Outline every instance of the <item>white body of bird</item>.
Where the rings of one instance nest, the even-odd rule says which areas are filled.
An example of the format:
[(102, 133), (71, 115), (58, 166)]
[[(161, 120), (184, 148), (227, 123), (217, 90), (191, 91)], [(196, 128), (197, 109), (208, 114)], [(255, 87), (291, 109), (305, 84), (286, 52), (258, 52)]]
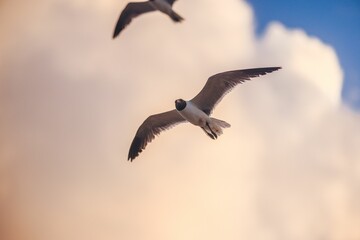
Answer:
[(202, 128), (207, 132), (211, 131), (215, 132), (218, 136), (222, 134), (222, 128), (227, 128), (231, 125), (224, 121), (217, 119), (209, 117), (208, 115), (197, 107), (190, 101), (186, 101), (186, 106), (183, 110), (179, 111), (178, 111), (181, 116), (194, 125), (198, 126)]

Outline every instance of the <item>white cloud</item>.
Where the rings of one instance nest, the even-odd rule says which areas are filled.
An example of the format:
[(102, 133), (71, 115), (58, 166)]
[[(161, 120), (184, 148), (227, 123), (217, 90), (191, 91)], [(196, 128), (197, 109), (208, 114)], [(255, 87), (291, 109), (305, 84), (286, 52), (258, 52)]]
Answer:
[[(359, 193), (360, 185), (359, 114), (343, 106), (340, 99), (342, 72), (334, 50), (317, 39), (299, 30), (291, 30), (278, 23), (271, 23), (262, 37), (255, 37), (252, 9), (245, 2), (206, 0), (193, 2), (179, 1), (173, 7), (187, 20), (181, 24), (173, 24), (165, 15), (153, 13), (137, 18), (115, 41), (110, 40), (114, 24), (125, 1), (56, 1), (33, 1), (34, 10), (21, 6), (24, 22), (2, 20), (13, 19), (20, 3), (6, 1), (0, 15), (1, 28), (0, 95), (0, 126), (2, 134), (0, 138), (0, 206), (8, 219), (8, 236), (20, 231), (37, 239), (299, 239), (359, 239), (360, 233), (356, 226), (360, 225)], [(190, 98), (199, 91), (209, 76), (221, 70), (281, 64), (283, 70), (245, 84), (228, 95), (214, 112), (215, 116), (233, 124), (216, 142), (208, 139), (202, 131), (188, 124), (181, 125), (161, 135), (131, 164), (126, 161), (128, 147), (137, 128), (148, 115), (172, 108), (176, 97)], [(159, 51), (155, 48), (160, 42), (163, 48)], [(26, 239), (14, 235), (13, 239)]]
[[(318, 39), (314, 37), (310, 37), (302, 30), (288, 30), (282, 25), (278, 23), (272, 23), (267, 29), (261, 42), (259, 47), (265, 52), (259, 51), (259, 54), (264, 54), (267, 56), (266, 60), (271, 61), (272, 56), (276, 56), (275, 61), (278, 61), (285, 65), (285, 67), (298, 76), (301, 80), (306, 81), (310, 84), (315, 85), (316, 89), (333, 103), (337, 103), (340, 101), (341, 95), (339, 90), (341, 87), (343, 79), (343, 74), (334, 49), (330, 46), (323, 43)], [(258, 58), (258, 59), (262, 59), (259, 55)]]

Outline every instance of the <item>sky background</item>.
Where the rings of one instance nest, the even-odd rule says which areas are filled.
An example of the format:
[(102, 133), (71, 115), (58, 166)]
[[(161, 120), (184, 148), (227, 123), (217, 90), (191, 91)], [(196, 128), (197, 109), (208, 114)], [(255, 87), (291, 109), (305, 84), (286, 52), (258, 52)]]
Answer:
[[(108, 0), (97, 1), (79, 0), (1, 0), (0, 8), (0, 239), (12, 240), (115, 239), (143, 240), (148, 239), (172, 239), (325, 240), (360, 240), (360, 114), (349, 99), (356, 99), (356, 92), (349, 98), (341, 96), (347, 71), (337, 46), (317, 33), (300, 25), (293, 26), (277, 16), (261, 23), (261, 12), (245, 1), (182, 0), (173, 5), (175, 10), (186, 19), (182, 24), (175, 24), (166, 16), (159, 13), (148, 14), (138, 18), (115, 40), (111, 39), (115, 21), (128, 1)], [(128, 149), (138, 127), (149, 115), (173, 109), (176, 98), (191, 99), (203, 86), (209, 76), (222, 71), (265, 66), (283, 66), (282, 70), (253, 80), (234, 89), (216, 108), (213, 116), (232, 124), (216, 142), (205, 135), (202, 130), (189, 124), (182, 124), (156, 138), (133, 163), (127, 161)]]
[(277, 0), (272, 1), (250, 0), (249, 2), (254, 8), (257, 25), (257, 32), (260, 36), (270, 21), (278, 20), (287, 26), (293, 28), (300, 28), (305, 30), (308, 34), (319, 38), (326, 43), (332, 45), (337, 53), (345, 75), (342, 93), (344, 101), (351, 106), (360, 109), (360, 45), (358, 44), (360, 41), (360, 1), (356, 0), (346, 0), (342, 1), (334, 0), (305, 1), (291, 0), (287, 1)]

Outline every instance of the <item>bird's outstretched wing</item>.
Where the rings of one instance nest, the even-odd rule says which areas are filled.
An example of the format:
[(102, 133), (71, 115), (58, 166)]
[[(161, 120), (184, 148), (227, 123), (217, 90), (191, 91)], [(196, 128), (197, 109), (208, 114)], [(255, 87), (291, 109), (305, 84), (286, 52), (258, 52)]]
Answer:
[(167, 2), (172, 6), (173, 4), (176, 0), (164, 0)]
[(131, 20), (139, 15), (156, 10), (152, 6), (148, 1), (144, 1), (146, 2), (132, 2), (127, 4), (127, 5), (121, 13), (116, 25), (115, 28), (113, 35), (113, 38), (117, 37), (122, 30), (131, 22)]
[(259, 68), (239, 70), (229, 71), (217, 74), (210, 77), (201, 91), (190, 101), (207, 114), (210, 115), (215, 106), (219, 103), (224, 96), (233, 89), (236, 85), (255, 77), (269, 73), (281, 69), (281, 67), (270, 67), (266, 68)]
[(159, 135), (163, 131), (168, 129), (178, 124), (186, 121), (176, 110), (172, 110), (166, 112), (149, 116), (142, 124), (139, 128), (131, 144), (128, 156), (128, 160), (132, 161), (135, 158), (145, 149), (146, 145), (154, 139), (156, 135)]

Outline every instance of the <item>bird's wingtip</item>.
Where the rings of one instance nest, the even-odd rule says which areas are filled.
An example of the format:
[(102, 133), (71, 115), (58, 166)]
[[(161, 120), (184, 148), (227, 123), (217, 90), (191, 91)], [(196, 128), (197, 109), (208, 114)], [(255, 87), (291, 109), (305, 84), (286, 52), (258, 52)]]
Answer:
[(278, 67), (273, 67), (267, 68), (272, 72), (273, 71), (277, 71), (283, 68), (280, 66), (276, 66)]
[(141, 143), (142, 139), (137, 136), (136, 135), (130, 147), (130, 149), (128, 155), (128, 161), (130, 161), (132, 162), (142, 151)]
[(137, 157), (129, 154), (128, 157), (128, 159), (127, 160), (131, 162)]
[(119, 28), (119, 26), (116, 26), (114, 30), (112, 38), (115, 39), (117, 36), (118, 38), (118, 36), (121, 32), (123, 29), (124, 28)]
[(139, 154), (135, 152), (130, 150), (128, 154), (128, 161), (132, 162)]

